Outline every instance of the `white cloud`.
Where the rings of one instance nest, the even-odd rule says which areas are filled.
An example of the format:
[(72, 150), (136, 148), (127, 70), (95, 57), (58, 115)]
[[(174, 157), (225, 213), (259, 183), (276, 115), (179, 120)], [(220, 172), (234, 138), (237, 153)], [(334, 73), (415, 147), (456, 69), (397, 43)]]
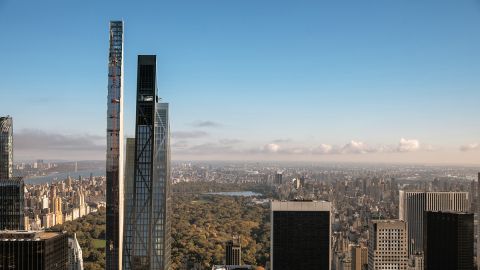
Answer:
[(279, 151), (280, 147), (279, 145), (274, 143), (272, 143), (264, 145), (261, 149), (263, 152), (271, 153), (275, 153)]
[[(315, 147), (299, 146), (286, 146), (272, 142), (256, 148), (245, 148), (237, 144), (240, 141), (235, 139), (227, 139), (221, 140), (216, 143), (206, 143), (184, 148), (182, 153), (201, 154), (207, 154), (211, 153), (222, 154), (258, 154), (281, 155), (344, 155), (351, 154), (360, 155), (374, 153), (404, 153), (422, 150), (429, 151), (435, 150), (431, 145), (420, 145), (419, 141), (415, 139), (409, 139), (401, 138), (398, 144), (382, 145), (377, 145), (373, 146), (361, 141), (352, 140), (346, 144), (340, 145), (321, 144)], [(183, 146), (181, 143), (179, 146)]]
[(348, 143), (342, 146), (341, 149), (341, 153), (352, 154), (362, 154), (370, 152), (376, 152), (376, 150), (372, 148), (371, 148), (366, 144), (362, 142), (352, 140)]
[(465, 152), (467, 151), (476, 150), (480, 149), (480, 144), (478, 143), (471, 143), (469, 144), (460, 146), (460, 150)]
[(321, 144), (321, 145), (313, 149), (312, 148), (312, 153), (315, 154), (330, 154), (332, 152), (333, 148), (331, 145), (325, 144)]
[(418, 140), (414, 139), (409, 139), (401, 138), (397, 148), (398, 153), (399, 152), (411, 152), (416, 151), (420, 149), (420, 143)]

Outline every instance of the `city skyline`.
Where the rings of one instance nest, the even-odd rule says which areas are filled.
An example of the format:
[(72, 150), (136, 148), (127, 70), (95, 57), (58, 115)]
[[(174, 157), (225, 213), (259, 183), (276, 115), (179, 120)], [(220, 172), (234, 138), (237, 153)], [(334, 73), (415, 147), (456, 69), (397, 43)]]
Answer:
[[(190, 2), (185, 4), (155, 3), (149, 11), (128, 4), (113, 6), (109, 3), (66, 6), (61, 2), (24, 4), (5, 1), (0, 3), (1, 30), (6, 42), (0, 43), (0, 71), (5, 76), (1, 83), (0, 115), (10, 115), (15, 119), (14, 142), (16, 160), (52, 159), (81, 160), (101, 160), (105, 158), (105, 103), (105, 58), (108, 45), (107, 23), (112, 19), (122, 19), (128, 23), (124, 34), (130, 43), (125, 49), (125, 105), (125, 137), (134, 135), (135, 58), (137, 54), (152, 53), (159, 55), (159, 88), (171, 104), (172, 132), (172, 158), (178, 160), (271, 160), (286, 161), (480, 164), (479, 127), (474, 124), (480, 109), (475, 103), (480, 96), (475, 87), (479, 82), (480, 59), (476, 51), (480, 45), (479, 30), (475, 27), (480, 21), (480, 5), (473, 1), (458, 3), (431, 1), (420, 3), (384, 3), (380, 2), (341, 4), (306, 2), (302, 5), (271, 2), (224, 3), (212, 1), (201, 4)], [(36, 49), (26, 45), (31, 37), (42, 40)], [(32, 110), (42, 117), (45, 121), (32, 118)], [(156, 33), (146, 40), (145, 32)]]

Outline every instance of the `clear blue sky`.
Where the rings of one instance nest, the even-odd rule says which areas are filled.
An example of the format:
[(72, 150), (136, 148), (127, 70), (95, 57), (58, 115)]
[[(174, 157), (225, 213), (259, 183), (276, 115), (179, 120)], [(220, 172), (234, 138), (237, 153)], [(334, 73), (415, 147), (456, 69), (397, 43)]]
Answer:
[[(0, 114), (12, 114), (18, 141), (17, 158), (59, 158), (102, 159), (106, 120), (108, 22), (112, 19), (124, 19), (125, 26), (125, 135), (134, 135), (136, 54), (157, 54), (159, 95), (170, 103), (174, 158), (280, 159), (480, 163), (480, 149), (475, 143), (480, 142), (480, 1), (427, 0), (423, 1), (256, 1), (252, 0), (232, 1), (26, 1), (0, 0)], [(84, 143), (86, 149), (75, 149)], [(49, 138), (54, 142), (41, 143)]]

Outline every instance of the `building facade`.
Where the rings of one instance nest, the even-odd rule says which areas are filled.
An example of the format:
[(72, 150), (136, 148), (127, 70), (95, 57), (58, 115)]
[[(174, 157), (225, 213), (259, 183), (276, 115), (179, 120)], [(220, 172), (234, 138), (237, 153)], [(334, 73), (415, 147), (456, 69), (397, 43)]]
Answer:
[(13, 177), (13, 119), (9, 116), (4, 117), (0, 117), (0, 179), (8, 179)]
[(108, 75), (107, 119), (107, 140), (106, 163), (106, 178), (107, 182), (106, 205), (106, 270), (115, 270), (122, 269), (123, 231), (123, 223), (124, 219), (123, 214), (124, 209), (123, 204), (124, 203), (123, 196), (124, 192), (123, 187), (123, 100), (123, 21), (110, 21), (110, 41), (109, 52)]
[(386, 269), (405, 270), (407, 269), (408, 256), (407, 251), (407, 226), (405, 222), (400, 220), (373, 220), (370, 225), (369, 232), (368, 255), (368, 270), (382, 270)]
[(281, 185), (283, 182), (283, 176), (282, 172), (277, 172), (275, 176), (275, 184), (277, 185)]
[(225, 251), (225, 264), (228, 265), (241, 265), (241, 251), (240, 238), (235, 238), (237, 239), (230, 240), (226, 242)]
[(473, 269), (474, 265), (474, 217), (472, 213), (438, 212), (426, 211), (424, 215), (424, 264), (425, 270), (450, 269), (462, 270)]
[(470, 200), (468, 192), (409, 192), (400, 190), (399, 195), (399, 219), (405, 221), (408, 225), (408, 251), (410, 255), (423, 252), (423, 225), (424, 211), (452, 211), (465, 212), (470, 210)]
[(67, 236), (64, 232), (44, 231), (0, 231), (0, 269), (44, 270), (68, 270), (68, 243)]
[(127, 138), (126, 141), (125, 170), (124, 175), (124, 214), (125, 212), (124, 219), (124, 228), (123, 241), (125, 244), (127, 235), (127, 231), (132, 231), (131, 216), (127, 213), (132, 213), (134, 204), (133, 197), (134, 178), (135, 150), (135, 138)]
[(363, 246), (357, 245), (359, 246), (353, 246), (351, 251), (352, 255), (351, 257), (352, 259), (352, 265), (351, 270), (365, 270), (368, 266), (368, 248)]
[(168, 103), (158, 103), (156, 80), (156, 55), (139, 55), (138, 59), (137, 82), (137, 104), (135, 142), (134, 178), (133, 189), (133, 205), (131, 213), (127, 213), (128, 217), (129, 228), (126, 230), (124, 260), (124, 269), (146, 269), (165, 270), (170, 268), (170, 252), (171, 247), (170, 224), (171, 203), (170, 192), (170, 145)]
[(271, 243), (270, 258), (271, 270), (312, 269), (330, 270), (331, 264), (331, 203), (327, 202), (313, 201), (271, 201)]
[(5, 230), (24, 230), (24, 183), (23, 178), (19, 177), (13, 177), (9, 179), (0, 179), (0, 229)]

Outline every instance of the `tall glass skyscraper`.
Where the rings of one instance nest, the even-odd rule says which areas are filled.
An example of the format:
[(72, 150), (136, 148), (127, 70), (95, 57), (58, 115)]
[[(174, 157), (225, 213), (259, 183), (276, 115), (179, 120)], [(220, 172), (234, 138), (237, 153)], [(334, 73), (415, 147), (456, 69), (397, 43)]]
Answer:
[(145, 270), (165, 270), (170, 268), (170, 251), (171, 247), (170, 224), (171, 201), (170, 194), (170, 160), (168, 103), (158, 103), (156, 80), (156, 55), (139, 55), (138, 59), (137, 80), (137, 97), (135, 143), (134, 178), (132, 199), (133, 203), (132, 211), (127, 213), (123, 264), (124, 269)]
[(109, 49), (108, 82), (107, 117), (107, 140), (106, 163), (107, 188), (106, 197), (106, 270), (114, 270), (121, 269), (122, 264), (123, 216), (123, 148), (123, 21), (110, 21), (110, 45)]
[(24, 182), (22, 177), (13, 177), (13, 122), (10, 116), (0, 117), (0, 230), (8, 229), (9, 230), (24, 230)]
[(0, 179), (10, 179), (13, 175), (13, 122), (10, 116), (0, 117)]

